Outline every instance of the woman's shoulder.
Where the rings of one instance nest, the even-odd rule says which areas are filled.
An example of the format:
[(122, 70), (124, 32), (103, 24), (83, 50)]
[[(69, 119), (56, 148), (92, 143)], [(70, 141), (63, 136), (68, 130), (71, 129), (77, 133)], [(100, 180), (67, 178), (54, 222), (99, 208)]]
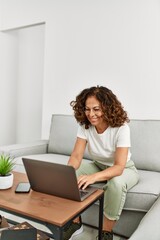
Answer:
[(114, 134), (118, 133), (125, 132), (130, 132), (130, 128), (128, 124), (126, 123), (124, 123), (124, 124), (118, 127), (110, 127), (110, 131), (116, 133)]
[(110, 128), (114, 130), (115, 129), (121, 129), (122, 127), (122, 129), (126, 128), (130, 128), (129, 127), (128, 123), (125, 122), (125, 123), (121, 125), (116, 127), (111, 127), (110, 125)]
[(127, 125), (129, 124), (125, 122), (122, 126), (119, 127), (125, 129), (130, 129), (129, 125)]

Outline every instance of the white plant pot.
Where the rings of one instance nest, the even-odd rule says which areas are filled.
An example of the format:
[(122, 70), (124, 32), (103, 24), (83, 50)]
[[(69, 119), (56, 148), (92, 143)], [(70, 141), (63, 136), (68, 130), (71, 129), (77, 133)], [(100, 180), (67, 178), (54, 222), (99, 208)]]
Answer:
[(13, 173), (10, 173), (10, 175), (4, 176), (0, 176), (0, 189), (7, 189), (12, 187), (13, 183)]

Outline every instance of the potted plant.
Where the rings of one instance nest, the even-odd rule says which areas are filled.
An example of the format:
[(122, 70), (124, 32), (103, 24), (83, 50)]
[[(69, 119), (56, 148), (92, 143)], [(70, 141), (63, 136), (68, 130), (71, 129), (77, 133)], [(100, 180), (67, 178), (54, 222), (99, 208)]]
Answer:
[(14, 167), (15, 163), (11, 157), (9, 155), (1, 154), (0, 157), (0, 189), (7, 189), (11, 187), (12, 187), (13, 183), (13, 175), (12, 171)]

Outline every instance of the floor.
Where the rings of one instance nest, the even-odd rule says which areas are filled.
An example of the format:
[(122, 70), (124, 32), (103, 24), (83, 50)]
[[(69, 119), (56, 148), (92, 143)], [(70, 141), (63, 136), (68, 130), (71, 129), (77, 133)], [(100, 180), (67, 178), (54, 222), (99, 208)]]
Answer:
[[(90, 227), (84, 225), (84, 229), (83, 233), (82, 233), (72, 239), (75, 240), (94, 240), (94, 239), (96, 240), (97, 234), (98, 236), (98, 232), (97, 230)], [(5, 213), (1, 211), (0, 212), (1, 215), (6, 217), (7, 218), (11, 219), (15, 221), (20, 222), (26, 221), (26, 219), (20, 218), (21, 217), (16, 217), (12, 215)], [(45, 231), (49, 230), (46, 227), (34, 222), (30, 221), (27, 220), (27, 221), (35, 227), (36, 227), (41, 230)], [(114, 236), (114, 240), (123, 240), (123, 239), (117, 236)]]
[[(96, 240), (97, 234), (97, 230), (94, 229), (86, 226), (84, 226), (84, 230), (83, 233), (82, 233), (78, 236), (73, 238), (73, 240), (94, 240), (94, 239)], [(121, 240), (121, 238), (116, 236), (114, 236), (114, 240)]]

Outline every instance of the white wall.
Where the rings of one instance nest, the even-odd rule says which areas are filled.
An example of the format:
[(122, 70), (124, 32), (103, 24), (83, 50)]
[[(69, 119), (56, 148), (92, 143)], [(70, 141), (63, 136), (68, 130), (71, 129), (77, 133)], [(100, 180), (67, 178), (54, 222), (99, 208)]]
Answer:
[(17, 88), (16, 90), (17, 82), (17, 64), (16, 53), (18, 48), (18, 44), (16, 36), (14, 33), (11, 33), (6, 36), (6, 34), (2, 33), (0, 33), (0, 144), (7, 144), (14, 143), (16, 138), (16, 116)]
[(35, 26), (22, 29), (16, 31), (18, 36), (19, 43), (18, 48), (18, 65), (17, 98), (17, 119), (16, 124), (17, 128), (16, 135), (16, 142), (20, 143), (33, 141), (41, 138), (42, 120), (42, 105), (43, 93), (42, 89), (43, 85), (44, 55), (44, 41), (45, 25), (38, 25), (40, 26)]
[(43, 92), (42, 90), (43, 86), (44, 54), (44, 43), (45, 29), (44, 25), (32, 26), (22, 29), (7, 31), (0, 34), (1, 44), (0, 73), (1, 79), (0, 83), (1, 95), (0, 107), (2, 114), (0, 120), (0, 145), (28, 142), (39, 139), (41, 138), (42, 122), (42, 105)]
[(1, 0), (3, 11), (1, 26), (2, 30), (9, 29), (42, 22), (46, 22), (45, 41), (44, 68), (44, 74), (42, 111), (42, 138), (48, 137), (51, 115), (53, 113), (72, 113), (69, 103), (83, 88), (98, 84), (107, 86), (115, 92), (129, 113), (131, 118), (150, 119), (160, 119), (160, 110), (156, 108), (160, 100), (159, 88), (160, 70), (160, 1), (158, 0), (98, 0), (60, 0), (56, 1), (48, 0)]

